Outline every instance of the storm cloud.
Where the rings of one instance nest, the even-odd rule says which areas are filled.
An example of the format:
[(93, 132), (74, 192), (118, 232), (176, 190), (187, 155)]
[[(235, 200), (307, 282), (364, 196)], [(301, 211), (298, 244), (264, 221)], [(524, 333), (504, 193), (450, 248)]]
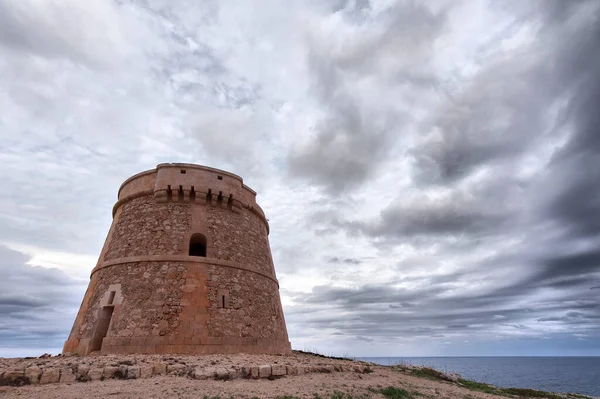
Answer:
[(257, 2), (246, 4), (205, 1), (87, 1), (85, 7), (74, 1), (0, 1), (0, 129), (3, 190), (0, 195), (0, 267), (7, 278), (0, 282), (0, 354), (33, 354), (45, 348), (58, 350), (66, 338), (107, 231), (118, 186), (126, 177), (162, 162), (194, 162), (232, 171), (258, 192), (258, 200), (270, 221), (270, 239), (292, 346), (340, 354), (371, 355), (600, 354), (600, 188), (600, 4), (596, 1), (359, 1)]

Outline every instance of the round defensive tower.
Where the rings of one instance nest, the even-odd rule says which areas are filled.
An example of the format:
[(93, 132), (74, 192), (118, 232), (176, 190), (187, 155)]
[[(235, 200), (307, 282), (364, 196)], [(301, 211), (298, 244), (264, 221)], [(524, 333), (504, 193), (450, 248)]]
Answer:
[(183, 353), (190, 354), (246, 352), (253, 353), (287, 354), (291, 352), (268, 240), (269, 226), (262, 209), (256, 204), (256, 192), (244, 185), (241, 177), (228, 172), (199, 165), (175, 164), (160, 164), (154, 169), (137, 174), (126, 180), (119, 189), (118, 200), (113, 209), (113, 221), (70, 335), (64, 346), (64, 353), (86, 354), (98, 351), (102, 353)]

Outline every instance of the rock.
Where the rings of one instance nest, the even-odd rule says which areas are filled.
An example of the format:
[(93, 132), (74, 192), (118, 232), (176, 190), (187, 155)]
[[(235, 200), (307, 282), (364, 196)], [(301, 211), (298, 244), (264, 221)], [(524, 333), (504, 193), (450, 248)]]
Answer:
[(285, 365), (273, 364), (275, 365), (271, 365), (271, 375), (274, 376), (282, 376), (286, 374), (286, 367)]
[(297, 373), (298, 375), (302, 375), (306, 373), (306, 370), (304, 366), (299, 366), (295, 367), (297, 368)]
[(41, 370), (39, 367), (35, 366), (31, 366), (27, 368), (26, 367), (24, 374), (24, 376), (28, 378), (30, 384), (38, 384), (41, 376)]
[(168, 364), (166, 370), (167, 374), (180, 375), (183, 371), (185, 369), (185, 365), (181, 364)]
[(457, 373), (441, 373), (440, 378), (443, 380), (451, 382), (459, 382), (460, 378), (461, 380), (461, 375)]
[(322, 365), (318, 367), (318, 372), (325, 373), (332, 373), (334, 370), (334, 366), (330, 365)]
[(60, 376), (60, 370), (55, 368), (48, 368), (42, 370), (42, 374), (40, 378), (40, 384), (56, 383), (59, 382)]
[(257, 366), (251, 366), (250, 369), (250, 374), (251, 378), (256, 379), (257, 379), (260, 377), (260, 373), (259, 369), (261, 369)]
[(222, 367), (218, 367), (217, 369), (216, 367), (216, 379), (219, 380), (228, 380), (230, 379), (229, 372), (228, 370)]
[(39, 357), (40, 359), (51, 358), (52, 356), (51, 354), (45, 353), (40, 356)]
[(64, 383), (76, 382), (76, 376), (72, 369), (70, 368), (61, 368), (60, 371), (60, 377), (59, 382)]
[(102, 377), (104, 378), (102, 379), (107, 379), (114, 378), (117, 373), (119, 370), (119, 368), (115, 366), (106, 366), (108, 367), (104, 367)]
[(215, 377), (216, 373), (216, 369), (212, 368), (208, 368), (198, 367), (194, 370), (193, 374), (193, 378), (195, 379), (202, 380), (212, 379)]
[(353, 369), (355, 370), (353, 371), (360, 373), (364, 373), (364, 369), (365, 369), (363, 365), (354, 365)]
[(103, 373), (103, 369), (101, 368), (91, 368), (87, 374), (87, 375), (91, 381), (97, 381), (102, 379)]
[(286, 367), (286, 373), (289, 375), (297, 375), (298, 373), (298, 368), (296, 366), (292, 366), (288, 365)]
[(129, 366), (127, 370), (127, 379), (135, 379), (140, 378), (141, 374), (141, 369), (139, 365), (132, 365), (134, 366)]
[(4, 385), (15, 386), (21, 386), (30, 384), (29, 378), (25, 376), (23, 370), (6, 370), (0, 379), (0, 386)]
[(78, 381), (89, 381), (88, 375), (90, 368), (90, 366), (86, 364), (79, 364), (76, 369), (76, 377)]
[(244, 378), (250, 378), (251, 376), (251, 367), (249, 366), (242, 366), (241, 373), (241, 377)]
[(165, 363), (159, 362), (155, 362), (153, 365), (153, 374), (158, 375), (163, 375), (167, 373), (167, 364)]
[(153, 373), (153, 366), (148, 364), (142, 364), (140, 367), (140, 378), (148, 378), (152, 377)]
[(120, 364), (118, 367), (117, 371), (115, 372), (114, 376), (119, 379), (127, 379), (128, 370), (128, 366), (124, 364)]
[(271, 376), (271, 365), (262, 365), (260, 366), (259, 367), (259, 377), (262, 378), (267, 378)]

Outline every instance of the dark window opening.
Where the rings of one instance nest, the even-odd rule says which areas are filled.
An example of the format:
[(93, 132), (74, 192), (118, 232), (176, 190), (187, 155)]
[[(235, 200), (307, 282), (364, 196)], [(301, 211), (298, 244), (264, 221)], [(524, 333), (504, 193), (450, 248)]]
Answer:
[(225, 295), (221, 295), (221, 306), (222, 308), (226, 308), (226, 300)]
[(219, 179), (217, 180), (221, 180), (224, 178), (221, 176), (216, 177)]
[(189, 256), (193, 256), (206, 257), (206, 253), (207, 241), (206, 237), (200, 233), (192, 235), (190, 240), (189, 251)]
[(116, 292), (117, 291), (111, 291), (109, 295), (108, 301), (107, 303), (108, 305), (112, 305), (113, 304)]
[(182, 174), (186, 174), (186, 170), (183, 169), (179, 172)]

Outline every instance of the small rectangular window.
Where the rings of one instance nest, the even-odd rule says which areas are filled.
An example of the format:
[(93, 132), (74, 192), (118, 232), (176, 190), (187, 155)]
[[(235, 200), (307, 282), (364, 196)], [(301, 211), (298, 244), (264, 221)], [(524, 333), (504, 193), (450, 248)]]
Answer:
[(180, 170), (181, 175), (182, 174), (186, 174), (186, 170), (185, 169), (181, 169), (183, 170)]
[(117, 291), (111, 291), (109, 295), (108, 301), (108, 305), (112, 305), (113, 304), (116, 292)]
[(218, 180), (222, 180), (224, 178), (222, 176), (218, 176)]

